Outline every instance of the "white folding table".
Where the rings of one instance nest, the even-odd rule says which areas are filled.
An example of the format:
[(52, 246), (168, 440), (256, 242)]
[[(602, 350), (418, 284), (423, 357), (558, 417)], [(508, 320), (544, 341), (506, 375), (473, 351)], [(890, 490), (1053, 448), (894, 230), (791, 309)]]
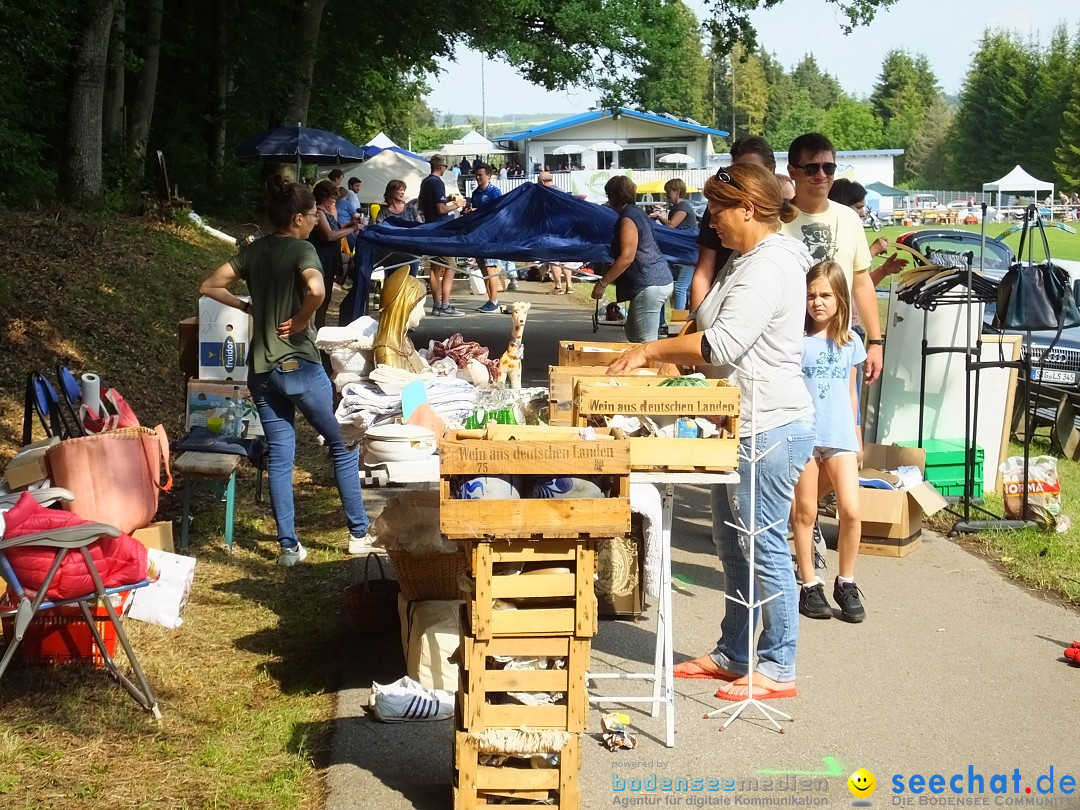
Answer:
[(665, 746), (674, 748), (674, 713), (672, 605), (671, 540), (675, 484), (709, 485), (738, 483), (739, 475), (735, 472), (718, 473), (698, 472), (631, 472), (630, 479), (632, 483), (649, 483), (657, 485), (662, 497), (661, 566), (656, 622), (656, 640), (653, 670), (645, 672), (587, 673), (588, 680), (608, 679), (653, 681), (652, 696), (627, 696), (619, 697), (590, 695), (589, 703), (651, 703), (651, 716), (658, 716), (661, 705), (666, 707)]

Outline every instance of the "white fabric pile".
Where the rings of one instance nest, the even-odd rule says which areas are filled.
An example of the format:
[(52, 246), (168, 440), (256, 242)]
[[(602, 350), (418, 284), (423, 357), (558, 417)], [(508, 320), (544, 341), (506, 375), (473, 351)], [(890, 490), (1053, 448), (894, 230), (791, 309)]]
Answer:
[[(402, 404), (400, 391), (389, 393), (379, 386), (370, 382), (347, 383), (341, 390), (342, 397), (335, 414), (347, 445), (361, 442), (370, 427), (394, 423), (402, 417)], [(450, 428), (460, 427), (477, 405), (477, 391), (471, 383), (455, 378), (443, 377), (425, 380), (428, 403)]]

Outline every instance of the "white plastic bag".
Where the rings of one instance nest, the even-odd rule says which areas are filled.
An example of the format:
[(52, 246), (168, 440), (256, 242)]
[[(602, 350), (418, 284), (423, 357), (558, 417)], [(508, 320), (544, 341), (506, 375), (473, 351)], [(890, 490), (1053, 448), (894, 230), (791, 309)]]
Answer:
[[(1048, 456), (1038, 456), (1029, 459), (1028, 474), (1026, 486), (1028, 493), (1028, 508), (1026, 518), (1045, 528), (1056, 528), (1060, 533), (1068, 530), (1070, 522), (1062, 512), (1062, 500), (1056, 458)], [(1024, 488), (1023, 457), (1011, 456), (1001, 466), (1006, 517), (1014, 519), (1026, 519), (1021, 514)]]
[(132, 619), (153, 623), (171, 629), (178, 629), (183, 623), (180, 613), (187, 601), (192, 586), (196, 559), (155, 549), (148, 549), (148, 556), (161, 572), (159, 579), (149, 585), (134, 592), (128, 615)]

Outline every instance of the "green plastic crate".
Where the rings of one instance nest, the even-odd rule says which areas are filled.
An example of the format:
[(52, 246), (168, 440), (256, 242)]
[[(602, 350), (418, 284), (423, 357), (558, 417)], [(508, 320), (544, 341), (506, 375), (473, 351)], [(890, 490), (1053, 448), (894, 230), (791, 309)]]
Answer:
[[(963, 495), (964, 467), (964, 439), (925, 439), (922, 446), (926, 453), (925, 477), (943, 496), (956, 495)], [(983, 480), (984, 449), (976, 445), (974, 478), (977, 492)], [(904, 441), (896, 444), (906, 447), (918, 447), (918, 441)], [(958, 491), (946, 492), (950, 488)]]
[[(965, 492), (964, 482), (962, 478), (961, 479), (933, 482), (933, 486), (941, 496), (946, 498), (953, 497), (960, 498), (964, 496)], [(973, 492), (975, 497), (981, 497), (982, 481), (982, 477), (977, 477), (974, 483)]]

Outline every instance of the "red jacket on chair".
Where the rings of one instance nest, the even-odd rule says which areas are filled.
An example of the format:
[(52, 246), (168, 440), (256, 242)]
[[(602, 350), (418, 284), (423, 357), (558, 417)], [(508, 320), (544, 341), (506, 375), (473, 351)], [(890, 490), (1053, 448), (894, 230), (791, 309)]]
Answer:
[[(88, 551), (106, 588), (138, 583), (147, 577), (148, 561), (146, 547), (126, 533), (116, 537), (101, 537), (88, 546)], [(4, 535), (6, 539), (68, 526), (82, 525), (90, 523), (74, 513), (41, 507), (29, 493), (24, 493), (17, 502), (5, 515), (6, 529)], [(28, 590), (40, 590), (58, 550), (52, 547), (10, 548), (6, 553), (21, 585)], [(48, 597), (54, 599), (68, 599), (92, 593), (95, 587), (81, 552), (71, 549), (64, 558), (48, 592)]]

